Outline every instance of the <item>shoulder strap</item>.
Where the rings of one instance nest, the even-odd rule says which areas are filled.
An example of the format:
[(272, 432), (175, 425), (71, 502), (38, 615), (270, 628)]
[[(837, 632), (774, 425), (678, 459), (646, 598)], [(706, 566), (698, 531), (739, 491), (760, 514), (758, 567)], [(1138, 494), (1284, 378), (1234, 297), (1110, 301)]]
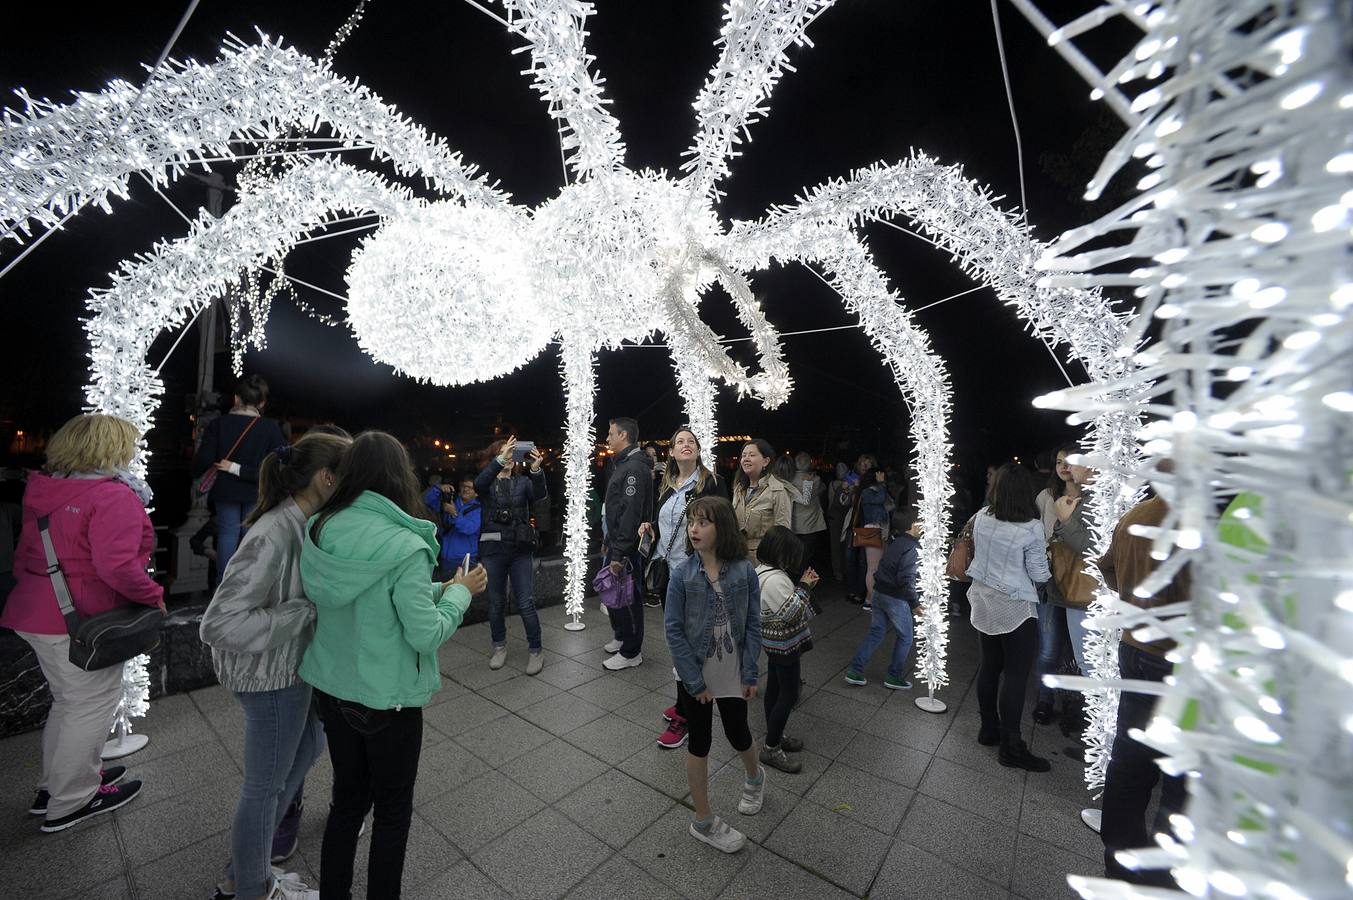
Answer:
[(232, 445), (223, 458), (223, 460), (229, 461), (231, 456), (238, 447), (244, 438), (252, 428), (258, 422), (260, 417), (252, 417), (251, 420)]
[(80, 623), (79, 617), (73, 606), (73, 602), (50, 535), (48, 516), (42, 516), (37, 519), (48, 566), (46, 572), (52, 581), (57, 601), (66, 624), (68, 634), (73, 637), (78, 630)]

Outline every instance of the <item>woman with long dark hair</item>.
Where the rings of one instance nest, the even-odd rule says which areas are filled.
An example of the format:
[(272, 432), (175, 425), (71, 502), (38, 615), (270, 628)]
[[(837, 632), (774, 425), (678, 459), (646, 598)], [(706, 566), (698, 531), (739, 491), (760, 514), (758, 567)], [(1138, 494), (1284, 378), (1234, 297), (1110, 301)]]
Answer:
[(317, 608), (316, 631), (301, 663), (300, 676), (313, 687), (326, 734), (333, 771), (332, 799), (321, 852), (321, 896), (349, 898), (358, 833), (366, 813), (374, 805), (374, 822), (368, 868), (368, 896), (399, 898), (422, 736), (422, 709), (441, 686), (436, 650), (454, 634), (474, 594), (483, 591), (487, 580), (482, 565), (440, 584), (431, 581), (439, 550), (435, 525), (424, 516), (418, 481), (406, 450), (392, 435), (370, 430), (356, 437), (338, 472), (338, 489), (307, 529), (301, 560), (303, 590)]
[[(666, 572), (654, 586), (654, 590), (665, 600), (670, 575), (684, 563), (691, 552), (687, 544), (685, 531), (687, 506), (694, 500), (706, 496), (726, 497), (723, 479), (703, 464), (699, 439), (689, 428), (679, 428), (672, 436), (669, 456), (659, 489), (656, 522), (640, 524), (639, 536), (650, 534), (654, 537), (651, 564)], [(688, 738), (687, 713), (678, 689), (676, 703), (664, 711), (663, 717), (669, 724), (657, 740), (660, 747), (673, 750), (684, 745)]]
[(507, 586), (510, 576), (513, 595), (528, 643), (527, 675), (537, 675), (543, 667), (542, 631), (533, 598), (534, 556), (536, 533), (531, 521), (531, 505), (548, 496), (545, 479), (541, 469), (543, 458), (538, 449), (533, 449), (524, 461), (514, 461), (515, 435), (490, 445), (487, 452), (488, 462), (476, 478), (474, 486), (481, 503), (479, 556), (487, 571), (490, 632), (492, 647), (489, 668), (501, 669), (507, 659), (507, 634), (506, 630)]
[(977, 741), (985, 746), (1000, 744), (999, 763), (1042, 773), (1050, 769), (1048, 760), (1032, 755), (1020, 735), (1020, 724), (1028, 678), (1038, 650), (1037, 624), (1038, 586), (1051, 579), (1041, 525), (1030, 479), (1022, 467), (1010, 462), (999, 469), (992, 484), (988, 504), (975, 516), (973, 532), (974, 558), (966, 573), (972, 580), (968, 591), (972, 624), (979, 633), (981, 660), (976, 681), (981, 723)]
[(300, 560), (306, 522), (334, 493), (341, 464), (351, 440), (326, 434), (311, 434), (292, 445), (282, 445), (265, 457), (259, 469), (259, 497), (234, 560), (204, 613), (199, 631), (203, 642), (210, 646), (219, 683), (234, 694), (245, 714), (244, 776), (232, 826), (231, 858), (216, 897), (309, 897), (296, 882), (274, 876), (269, 866), (290, 856), (297, 846), (304, 777), (323, 750), (325, 736), (312, 704), (312, 687), (299, 679), (298, 668), (313, 631), (316, 607), (306, 598), (301, 580)]
[(734, 480), (732, 505), (740, 528), (747, 541), (749, 559), (755, 564), (757, 547), (762, 536), (771, 528), (778, 525), (788, 528), (792, 525), (792, 503), (789, 486), (769, 471), (776, 457), (774, 449), (767, 440), (756, 438), (744, 444), (739, 461), (739, 468)]
[[(1035, 669), (1038, 686), (1038, 698), (1033, 713), (1034, 722), (1042, 725), (1052, 722), (1056, 715), (1054, 704), (1057, 691), (1042, 684), (1043, 676), (1056, 671), (1064, 650), (1069, 644), (1067, 612), (1064, 608), (1045, 603), (1039, 605), (1038, 614), (1039, 628), (1039, 653)], [(1046, 541), (1051, 541), (1058, 518), (1056, 507), (1057, 500), (1063, 496), (1080, 497), (1080, 488), (1072, 477), (1071, 468), (1067, 461), (1068, 456), (1080, 452), (1078, 446), (1073, 443), (1060, 446), (1055, 453), (1055, 465), (1045, 488), (1037, 495), (1036, 500)], [(1079, 694), (1068, 696), (1063, 706), (1063, 716), (1076, 716)]]

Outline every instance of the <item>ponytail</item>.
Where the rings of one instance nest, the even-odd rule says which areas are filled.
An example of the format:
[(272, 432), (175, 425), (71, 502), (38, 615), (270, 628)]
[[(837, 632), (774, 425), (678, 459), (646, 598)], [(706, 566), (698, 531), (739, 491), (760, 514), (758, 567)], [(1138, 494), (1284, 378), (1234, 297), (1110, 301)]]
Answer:
[(259, 469), (257, 504), (243, 524), (251, 527), (264, 515), (310, 484), (316, 474), (326, 468), (336, 473), (350, 445), (350, 440), (331, 434), (314, 433), (303, 436), (295, 445), (283, 444), (265, 457)]

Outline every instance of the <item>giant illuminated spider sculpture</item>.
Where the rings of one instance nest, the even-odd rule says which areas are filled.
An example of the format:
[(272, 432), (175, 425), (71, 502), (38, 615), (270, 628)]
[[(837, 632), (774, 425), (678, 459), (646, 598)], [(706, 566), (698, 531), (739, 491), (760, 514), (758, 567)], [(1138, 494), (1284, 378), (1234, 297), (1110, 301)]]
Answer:
[[(7, 113), (0, 137), (0, 224), (12, 237), (34, 225), (56, 226), (79, 205), (123, 194), (134, 172), (162, 183), (200, 155), (232, 156), (231, 140), (274, 138), (288, 127), (327, 128), (349, 147), (369, 148), (405, 176), (420, 176), (441, 198), (431, 201), (332, 156), (310, 158), (242, 199), (220, 219), (201, 216), (188, 234), (124, 265), (110, 287), (91, 293), (92, 405), (146, 425), (161, 384), (144, 360), (155, 335), (184, 321), (246, 272), (278, 259), (304, 235), (342, 213), (375, 213), (383, 224), (354, 254), (348, 277), (347, 320), (367, 353), (413, 377), (448, 386), (491, 379), (521, 366), (558, 338), (567, 398), (565, 526), (569, 612), (581, 613), (586, 545), (584, 513), (592, 438), (595, 351), (660, 333), (671, 349), (690, 421), (706, 447), (714, 446), (715, 377), (773, 407), (787, 398), (790, 386), (776, 335), (753, 299), (746, 275), (775, 261), (817, 265), (882, 353), (910, 407), (924, 530), (921, 582), (927, 600), (920, 634), (920, 676), (933, 689), (943, 685), (946, 626), (943, 548), (947, 532), (949, 391), (944, 368), (853, 230), (866, 219), (904, 215), (1024, 315), (1043, 340), (1069, 344), (1094, 378), (1113, 378), (1127, 363), (1113, 355), (1124, 322), (1096, 293), (1035, 287), (1038, 248), (1018, 219), (993, 207), (990, 197), (954, 169), (919, 155), (827, 184), (763, 220), (724, 229), (715, 208), (721, 180), (787, 64), (786, 53), (834, 0), (731, 0), (726, 5), (719, 57), (696, 100), (697, 134), (679, 178), (626, 168), (619, 124), (608, 111), (584, 41), (592, 4), (576, 0), (500, 0), (509, 28), (528, 42), (535, 86), (557, 118), (572, 182), (535, 210), (516, 206), (443, 142), (407, 121), (364, 89), (278, 42), (228, 42), (218, 63), (178, 65), (143, 90), (122, 82), (63, 106), (29, 100), (24, 114)], [(726, 288), (757, 346), (762, 370), (752, 374), (729, 358), (697, 313), (701, 292), (716, 281)], [(438, 353), (421, 338), (430, 324), (452, 327), (464, 340), (456, 355)], [(499, 326), (503, 298), (531, 298), (536, 316)], [(1129, 414), (1112, 413), (1103, 451), (1122, 456)]]

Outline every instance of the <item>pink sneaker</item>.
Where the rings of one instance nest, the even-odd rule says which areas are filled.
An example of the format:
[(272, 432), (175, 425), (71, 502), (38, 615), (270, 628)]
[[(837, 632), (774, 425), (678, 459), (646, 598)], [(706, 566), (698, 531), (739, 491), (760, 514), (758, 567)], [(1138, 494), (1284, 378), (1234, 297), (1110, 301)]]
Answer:
[(666, 749), (676, 749), (686, 744), (688, 735), (686, 720), (679, 716), (674, 716), (667, 728), (658, 739), (658, 745)]
[(663, 719), (669, 723), (677, 719), (681, 718), (678, 713), (677, 707), (674, 705), (665, 709), (662, 715)]

